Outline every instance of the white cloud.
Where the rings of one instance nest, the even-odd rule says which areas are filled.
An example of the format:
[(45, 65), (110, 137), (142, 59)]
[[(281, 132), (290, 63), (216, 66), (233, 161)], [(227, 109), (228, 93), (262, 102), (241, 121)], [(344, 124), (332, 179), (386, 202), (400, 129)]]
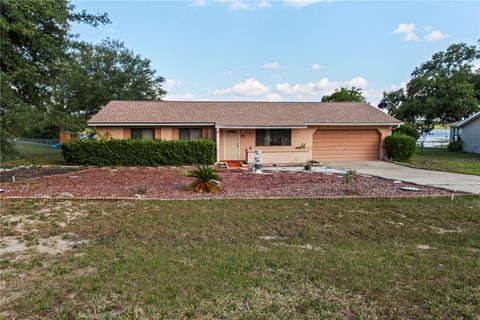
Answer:
[(360, 88), (364, 88), (368, 86), (368, 80), (362, 77), (358, 76), (346, 82), (345, 84), (348, 86)]
[(418, 35), (416, 34), (415, 29), (416, 28), (414, 23), (400, 23), (397, 28), (392, 32), (395, 34), (403, 34), (403, 39), (407, 41), (413, 41), (418, 40), (420, 39)]
[(428, 33), (421, 38), (416, 32), (416, 25), (413, 23), (402, 23), (392, 32), (395, 34), (403, 34), (403, 39), (407, 41), (426, 40), (424, 41), (430, 42), (437, 41), (449, 37), (449, 35), (443, 33), (439, 30), (437, 30), (430, 26), (425, 27), (425, 29)]
[(277, 62), (273, 62), (271, 63), (267, 63), (262, 66), (263, 68), (270, 69), (277, 69), (281, 68), (280, 64)]
[(202, 7), (207, 5), (207, 1), (205, 0), (193, 0), (192, 4), (195, 6), (197, 6)]
[(231, 10), (248, 10), (252, 8), (252, 6), (250, 3), (244, 2), (240, 0), (233, 0), (228, 2), (230, 2), (229, 8), (230, 7)]
[(265, 95), (262, 100), (265, 101), (282, 101), (282, 96), (276, 93), (269, 93)]
[(183, 85), (183, 82), (181, 80), (173, 79), (166, 79), (165, 82), (164, 87), (168, 89), (170, 89), (174, 87), (177, 87)]
[(193, 0), (192, 5), (199, 7), (204, 7), (213, 2), (229, 5), (227, 6), (232, 10), (250, 10), (256, 8), (270, 8), (272, 5), (270, 1), (266, 0), (253, 0), (255, 1), (249, 0)]
[(306, 99), (314, 97), (320, 97), (326, 94), (331, 94), (336, 89), (342, 86), (354, 86), (362, 89), (368, 86), (368, 80), (362, 77), (356, 77), (350, 80), (342, 82), (335, 81), (331, 81), (327, 78), (323, 78), (316, 82), (311, 82), (304, 84), (300, 84), (280, 83), (275, 86), (277, 92), (285, 95), (292, 96), (299, 99)]
[(187, 101), (192, 100), (198, 100), (194, 94), (190, 92), (186, 92), (188, 93), (180, 94), (168, 94), (167, 92), (166, 100), (174, 101), (178, 101), (187, 100)]
[(445, 34), (438, 30), (431, 30), (431, 32), (425, 36), (424, 37), (425, 40), (429, 42), (437, 41), (449, 37), (449, 35)]
[(257, 6), (260, 8), (268, 8), (272, 6), (270, 2), (265, 0), (263, 0), (259, 2)]
[(270, 88), (264, 84), (254, 78), (249, 78), (242, 82), (240, 82), (231, 87), (232, 88), (214, 90), (213, 93), (215, 95), (237, 95), (246, 97), (251, 96), (262, 96), (270, 93)]
[(285, 0), (283, 1), (285, 5), (293, 7), (297, 9), (301, 9), (307, 6), (322, 2), (325, 2), (325, 0)]
[(312, 70), (320, 70), (322, 67), (322, 65), (315, 63), (316, 64), (312, 64), (311, 67)]

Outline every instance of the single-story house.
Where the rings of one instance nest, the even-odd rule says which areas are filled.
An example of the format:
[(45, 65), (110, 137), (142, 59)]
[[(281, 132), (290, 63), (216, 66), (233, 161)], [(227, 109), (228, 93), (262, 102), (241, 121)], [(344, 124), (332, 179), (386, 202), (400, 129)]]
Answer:
[(467, 119), (447, 124), (448, 127), (450, 127), (450, 142), (460, 140), (462, 141), (462, 150), (466, 152), (480, 153), (480, 112), (477, 112)]
[(111, 101), (88, 122), (101, 135), (108, 133), (112, 138), (125, 139), (133, 138), (152, 139), (183, 140), (205, 138), (216, 141), (216, 153), (217, 161), (232, 160), (242, 160), (250, 163), (254, 162), (255, 150), (262, 150), (262, 163), (303, 163), (309, 160), (328, 161), (372, 160), (385, 158), (384, 138), (392, 133), (392, 128), (401, 124), (399, 120), (366, 103), (268, 102), (183, 101), (182, 101)]

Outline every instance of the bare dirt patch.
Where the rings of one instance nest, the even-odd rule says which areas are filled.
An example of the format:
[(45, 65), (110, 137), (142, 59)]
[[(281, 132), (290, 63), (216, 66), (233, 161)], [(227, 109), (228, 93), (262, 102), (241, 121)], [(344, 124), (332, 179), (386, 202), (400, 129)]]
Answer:
[(35, 167), (31, 167), (17, 168), (16, 169), (0, 171), (0, 183), (5, 183), (13, 181), (13, 177), (15, 177), (15, 181), (24, 181), (24, 180), (40, 178), (46, 176), (75, 172), (84, 169), (81, 167), (63, 167), (59, 166), (47, 167)]
[[(408, 183), (396, 184), (391, 180), (370, 176), (357, 176), (355, 185), (347, 187), (342, 182), (342, 175), (326, 173), (307, 172), (275, 172), (263, 175), (254, 175), (245, 170), (222, 170), (218, 173), (223, 179), (223, 191), (216, 194), (202, 194), (186, 191), (186, 185), (190, 183), (191, 179), (183, 175), (189, 168), (136, 168), (121, 167), (116, 169), (106, 168), (91, 168), (75, 173), (44, 177), (40, 179), (14, 183), (4, 183), (0, 184), (5, 191), (1, 196), (8, 197), (24, 196), (33, 197), (58, 197), (67, 192), (76, 197), (109, 197), (132, 198), (137, 197), (171, 199), (222, 198), (252, 198), (297, 197), (345, 196), (393, 196), (416, 195), (449, 195), (451, 191)], [(401, 190), (400, 187), (416, 186), (419, 190), (414, 192)]]

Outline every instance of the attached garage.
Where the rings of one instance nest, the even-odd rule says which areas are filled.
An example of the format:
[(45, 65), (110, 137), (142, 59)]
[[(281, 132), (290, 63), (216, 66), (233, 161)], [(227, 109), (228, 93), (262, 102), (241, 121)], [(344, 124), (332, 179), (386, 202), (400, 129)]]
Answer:
[(380, 134), (377, 129), (317, 129), (313, 135), (312, 159), (318, 161), (342, 161), (365, 160), (378, 160), (380, 156), (380, 147), (381, 143)]

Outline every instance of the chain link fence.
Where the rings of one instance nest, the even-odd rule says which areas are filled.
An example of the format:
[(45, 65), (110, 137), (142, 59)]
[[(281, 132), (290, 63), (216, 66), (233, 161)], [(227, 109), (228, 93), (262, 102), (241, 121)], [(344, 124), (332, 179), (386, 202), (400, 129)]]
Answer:
[(8, 143), (12, 144), (13, 148), (6, 154), (1, 154), (1, 166), (3, 167), (25, 165), (54, 165), (63, 164), (63, 159), (59, 145), (59, 139), (44, 139), (20, 138), (8, 139)]

